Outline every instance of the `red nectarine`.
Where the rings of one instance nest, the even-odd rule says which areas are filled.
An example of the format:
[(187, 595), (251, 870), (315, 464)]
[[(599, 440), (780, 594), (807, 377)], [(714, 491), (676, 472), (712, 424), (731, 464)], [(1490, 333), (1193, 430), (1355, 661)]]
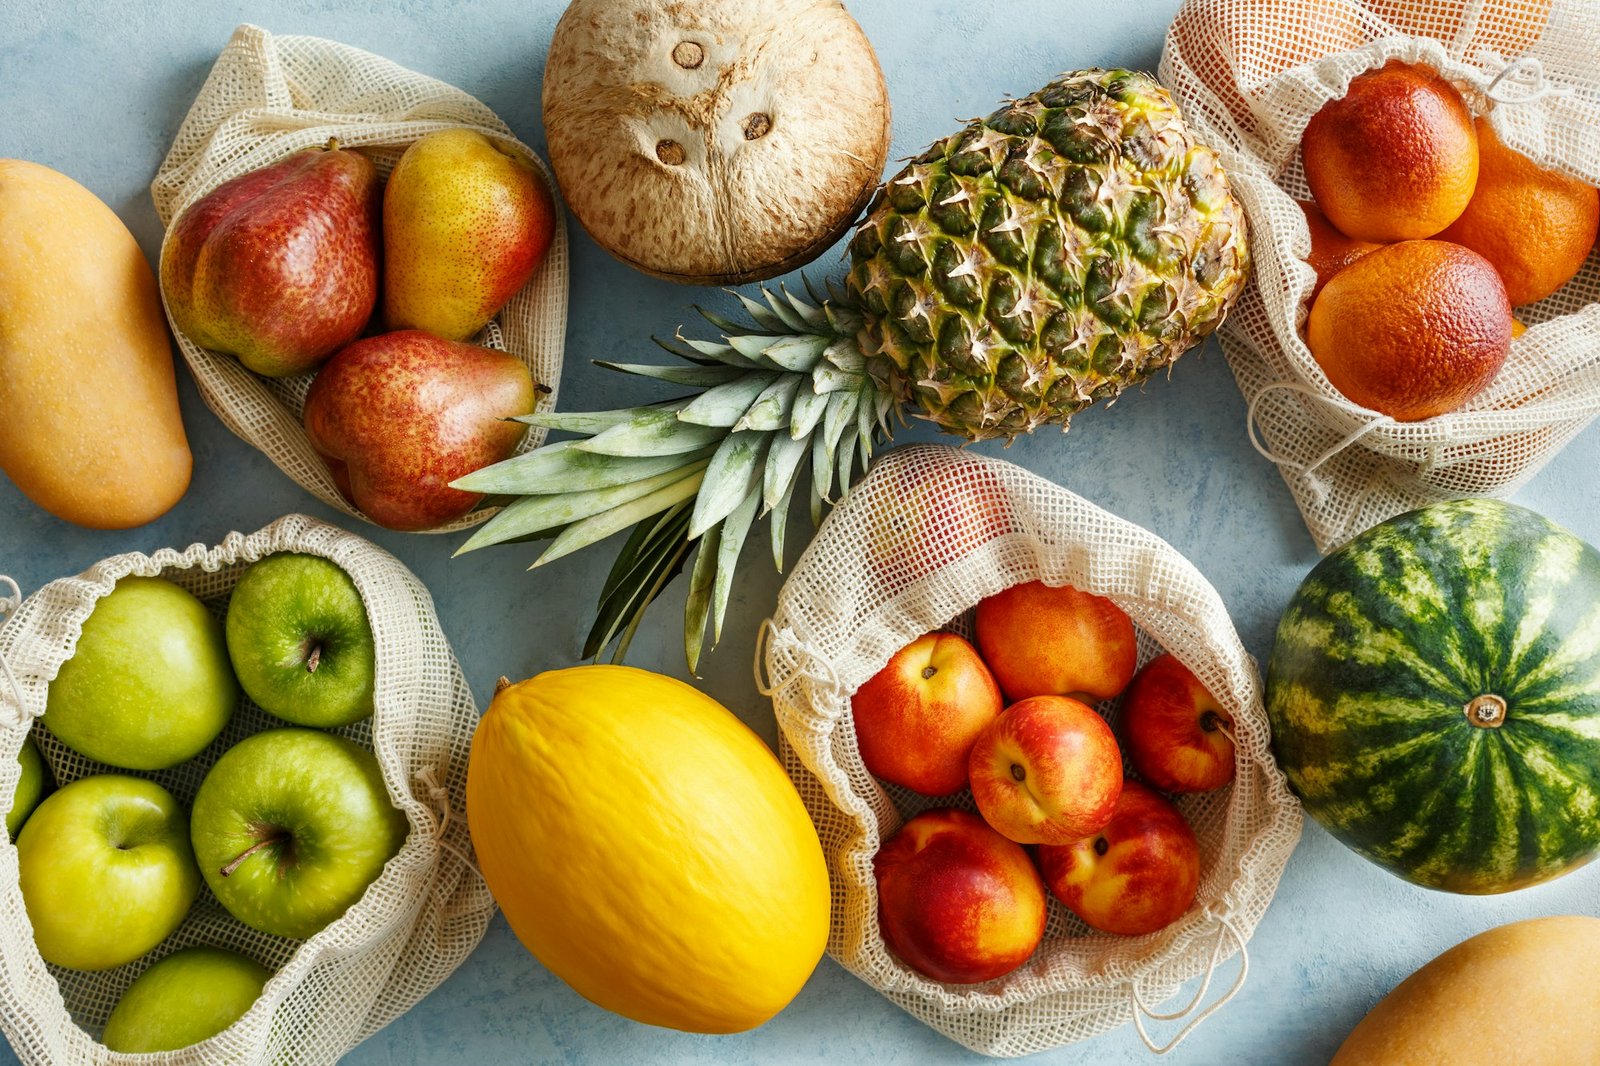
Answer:
[(975, 983), (994, 979), (1015, 969), (1031, 956), (1042, 938), (1047, 916), (1046, 889), (1024, 848), (994, 832), (979, 816), (947, 808), (927, 811), (910, 820), (882, 846), (873, 860), (879, 895), (879, 923), (887, 947), (909, 965), (934, 980), (956, 983)]
[(1011, 522), (1003, 488), (997, 472), (950, 449), (946, 452), (928, 452), (889, 470), (892, 490), (880, 498), (879, 506), (872, 513), (865, 547), (868, 564), (880, 582), (896, 588), (911, 584), (968, 555), (986, 543), (1010, 532)]
[(1068, 586), (1051, 587), (1037, 581), (1016, 585), (980, 602), (976, 612), (976, 642), (1006, 697), (1014, 701), (1037, 695), (1068, 695), (1092, 702), (1116, 696), (1126, 687), (1135, 670), (1137, 650), (1134, 627), (1128, 616), (1110, 600)]
[(926, 795), (939, 796), (959, 791), (967, 785), (968, 755), (979, 734), (1002, 711), (1002, 699), (996, 683), (974, 647), (957, 634), (938, 632), (925, 635), (895, 654), (882, 670), (861, 686), (851, 700), (857, 741), (866, 768), (874, 775)]
[(1121, 721), (1134, 771), (1147, 783), (1166, 792), (1199, 792), (1219, 788), (1232, 780), (1235, 773), (1234, 745), (1230, 735), (1233, 723), (1228, 714), (1185, 665), (1171, 654), (1163, 654), (1148, 662), (1136, 676), (1123, 699)]
[(1065, 844), (1101, 830), (1112, 816), (1123, 781), (1122, 760), (1114, 734), (1105, 721), (1090, 706), (1068, 697), (1042, 696), (1025, 699), (1009, 707), (980, 734), (969, 757), (969, 775), (974, 798), (985, 820), (1004, 836), (1020, 843)]
[(1181, 917), (1194, 901), (1200, 878), (1200, 858), (1197, 838), (1176, 807), (1150, 789), (1132, 780), (1125, 783), (1112, 820), (1097, 834), (1065, 846), (1041, 846), (1037, 852), (1040, 868), (1053, 895), (1093, 929), (1124, 935), (1143, 935), (1157, 931)]

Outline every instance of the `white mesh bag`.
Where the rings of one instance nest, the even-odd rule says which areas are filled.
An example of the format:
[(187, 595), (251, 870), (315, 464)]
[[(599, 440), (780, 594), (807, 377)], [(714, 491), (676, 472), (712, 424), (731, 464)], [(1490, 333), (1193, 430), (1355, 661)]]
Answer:
[[(95, 602), (125, 575), (163, 576), (194, 593), (221, 618), (232, 586), (251, 562), (276, 552), (295, 551), (327, 557), (350, 573), (367, 608), (376, 644), (375, 712), (371, 719), (336, 731), (375, 751), (392, 801), (410, 823), (406, 842), (361, 899), (325, 929), (305, 941), (268, 936), (235, 921), (204, 886), (181, 927), (150, 954), (119, 968), (91, 973), (45, 964), (35, 946), (19, 883), (17, 850), (0, 835), (0, 1026), (23, 1063), (59, 1065), (132, 1063), (304, 1066), (334, 1063), (351, 1048), (411, 1007), (455, 970), (482, 938), (495, 907), (491, 896), (469, 863), (470, 842), (463, 814), (467, 759), (478, 711), (424, 587), (397, 559), (354, 534), (302, 515), (290, 515), (251, 535), (231, 534), (218, 546), (115, 555), (77, 576), (51, 582), (23, 601), (14, 593), (0, 641), (0, 795), (12, 797), (20, 773), (16, 756), (34, 719), (45, 712), (48, 684), (71, 653)], [(194, 943), (240, 950), (274, 971), (260, 998), (238, 1022), (217, 1036), (183, 1050), (144, 1056), (113, 1054), (94, 1038), (130, 982), (157, 958)], [(209, 765), (242, 736), (285, 725), (244, 699), (219, 739), (193, 760), (166, 771), (137, 774), (162, 784), (188, 808)], [(107, 768), (76, 755), (40, 727), (32, 732), (58, 786)]]
[[(556, 183), (545, 165), (490, 109), (461, 90), (364, 51), (321, 38), (277, 35), (243, 24), (226, 44), (184, 121), (150, 188), (158, 215), (167, 228), (191, 204), (223, 182), (273, 162), (294, 151), (336, 140), (344, 147), (362, 149), (385, 178), (408, 144), (427, 134), (455, 126), (475, 130), (507, 146), (538, 168), (556, 203), (557, 218), (552, 243), (540, 268), (474, 342), (513, 353), (526, 363), (540, 391), (537, 411), (553, 410), (562, 365), (568, 293), (568, 246)], [(366, 518), (340, 492), (302, 427), (302, 404), (314, 373), (273, 380), (253, 374), (234, 357), (200, 348), (174, 325), (174, 333), (206, 403), (231, 431), (266, 454), (288, 476), (325, 503), (355, 517)], [(481, 508), (429, 532), (449, 532), (475, 525), (495, 512)], [(545, 429), (529, 429), (523, 450), (543, 442)]]
[(1457, 411), (1414, 423), (1401, 423), (1350, 402), (1331, 386), (1300, 336), (1315, 275), (1302, 260), (1309, 250), (1309, 229), (1294, 200), (1311, 198), (1299, 161), (1299, 140), (1308, 121), (1327, 101), (1341, 97), (1354, 76), (1394, 59), (1433, 66), (1463, 91), (1473, 113), (1487, 114), (1501, 140), (1539, 163), (1600, 186), (1600, 4), (1581, 0), (1187, 0), (1167, 34), (1159, 72), (1200, 137), (1217, 149), (1252, 223), (1253, 279), (1220, 331), (1220, 341), (1248, 405), (1251, 440), (1279, 466), (1319, 550), (1327, 551), (1381, 520), (1442, 498), (1510, 494), (1600, 412), (1600, 255), (1592, 254), (1578, 276), (1553, 295), (1516, 313), (1528, 326), (1490, 387)]
[[(1243, 956), (1228, 991), (1203, 1009), (1215, 970), (1240, 953), (1266, 910), (1300, 832), (1300, 809), (1270, 755), (1256, 667), (1242, 648), (1218, 594), (1192, 565), (1157, 537), (1012, 464), (940, 446), (918, 446), (889, 452), (831, 514), (785, 583), (764, 640), (765, 690), (771, 695), (781, 733), (780, 753), (819, 830), (830, 868), (834, 906), (829, 951), (842, 965), (922, 1021), (974, 1051), (1017, 1057), (1081, 1040), (1133, 1020), (1152, 1051), (1170, 1048), (1239, 989), (1247, 971)], [(970, 609), (988, 595), (1029, 580), (1071, 585), (1114, 600), (1137, 624), (1140, 665), (1165, 649), (1186, 663), (1235, 719), (1237, 781), (1221, 790), (1177, 800), (1202, 847), (1201, 881), (1195, 904), (1183, 918), (1155, 935), (1123, 937), (1093, 932), (1053, 899), (1043, 944), (1029, 961), (1009, 975), (978, 985), (943, 984), (924, 977), (890, 954), (881, 937), (872, 860), (882, 841), (919, 810), (951, 804), (879, 782), (863, 766), (852, 725), (851, 696), (899, 649), (927, 631), (949, 627), (970, 637)], [(1153, 1013), (1185, 980), (1207, 976), (1191, 1003), (1174, 1013)], [(1148, 1033), (1146, 1018), (1190, 1021), (1162, 1046)], [(1116, 700), (1098, 709), (1115, 724)], [(953, 802), (972, 811), (970, 792)]]

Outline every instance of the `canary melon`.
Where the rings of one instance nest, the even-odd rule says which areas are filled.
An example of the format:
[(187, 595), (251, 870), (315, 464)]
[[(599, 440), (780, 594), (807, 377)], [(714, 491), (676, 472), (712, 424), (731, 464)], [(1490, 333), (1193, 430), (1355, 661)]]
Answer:
[(544, 965), (592, 1002), (635, 1020), (692, 1032), (729, 1033), (756, 1027), (781, 1010), (801, 988), (821, 957), (828, 934), (830, 895), (826, 866), (816, 832), (789, 778), (760, 738), (716, 701), (680, 681), (626, 666), (581, 666), (542, 674), (497, 692), (474, 735), (467, 782), (468, 819), (480, 869), (516, 936)]

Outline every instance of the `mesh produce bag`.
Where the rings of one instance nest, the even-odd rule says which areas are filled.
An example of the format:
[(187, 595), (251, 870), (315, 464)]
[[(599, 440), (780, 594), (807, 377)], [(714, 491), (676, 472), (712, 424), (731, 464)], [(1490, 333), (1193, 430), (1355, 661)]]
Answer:
[[(976, 1051), (999, 1056), (1026, 1055), (1092, 1036), (1134, 1019), (1146, 1043), (1158, 1051), (1145, 1019), (1190, 1020), (1165, 1046), (1171, 1046), (1239, 989), (1245, 977), (1244, 958), (1224, 995), (1204, 1008), (1214, 973), (1227, 957), (1240, 954), (1268, 905), (1300, 833), (1300, 810), (1268, 751), (1269, 734), (1255, 666), (1242, 647), (1219, 597), (1197, 570), (1162, 540), (1011, 464), (935, 445), (889, 452), (831, 514), (783, 587), (764, 642), (765, 681), (781, 731), (781, 755), (817, 826), (830, 867), (834, 903), (829, 952), (845, 967), (930, 1026)], [(973, 810), (970, 793), (935, 800), (878, 781), (863, 767), (852, 724), (851, 697), (896, 651), (926, 632), (944, 627), (971, 636), (970, 609), (988, 595), (1030, 580), (1073, 586), (1114, 600), (1137, 626), (1140, 665), (1165, 649), (1188, 665), (1235, 720), (1237, 778), (1230, 787), (1176, 801), (1201, 842), (1201, 880), (1195, 904), (1179, 921), (1152, 935), (1124, 937), (1094, 932), (1052, 899), (1044, 942), (1028, 963), (1004, 977), (969, 987), (926, 979), (888, 951), (880, 935), (873, 855), (906, 818), (926, 808), (955, 804)], [(1174, 1013), (1153, 1013), (1183, 982), (1202, 973), (1207, 979), (1189, 1005)], [(1098, 708), (1115, 725), (1116, 700)]]
[[(556, 201), (557, 221), (547, 256), (529, 283), (513, 297), (475, 342), (520, 356), (541, 388), (538, 411), (553, 410), (561, 371), (567, 309), (568, 248), (556, 184), (545, 164), (487, 107), (461, 90), (364, 51), (312, 36), (275, 36), (256, 26), (239, 26), (221, 53), (183, 123), (151, 187), (158, 215), (167, 228), (188, 206), (221, 183), (275, 161), (292, 152), (336, 139), (343, 147), (362, 149), (385, 178), (408, 144), (434, 131), (464, 126), (497, 140), (537, 167)], [(314, 373), (273, 380), (255, 375), (234, 357), (202, 349), (174, 326), (178, 344), (208, 405), (231, 431), (263, 452), (292, 479), (327, 504), (356, 517), (364, 517), (341, 493), (303, 430), (302, 405)], [(477, 524), (495, 512), (482, 508), (429, 532), (449, 532)], [(544, 428), (530, 428), (522, 449), (542, 443)]]
[(1324, 552), (1383, 519), (1442, 498), (1510, 494), (1600, 412), (1600, 254), (1592, 254), (1578, 276), (1553, 295), (1516, 313), (1531, 329), (1513, 342), (1508, 360), (1489, 388), (1455, 412), (1414, 423), (1398, 422), (1350, 402), (1331, 386), (1300, 336), (1315, 275), (1302, 260), (1309, 250), (1308, 224), (1293, 200), (1311, 198), (1299, 161), (1299, 139), (1310, 118), (1328, 101), (1342, 97), (1354, 76), (1394, 59), (1433, 66), (1464, 92), (1469, 108), (1488, 117), (1501, 140), (1543, 165), (1600, 185), (1600, 4), (1585, 0), (1187, 0), (1168, 32), (1159, 72), (1199, 136), (1217, 149), (1253, 226), (1254, 278), (1220, 331), (1221, 344), (1249, 406), (1252, 440), (1280, 467), (1319, 549)]
[[(28, 1064), (145, 1063), (304, 1066), (333, 1063), (356, 1044), (410, 1008), (454, 971), (482, 938), (495, 904), (468, 860), (471, 844), (463, 814), (467, 758), (478, 715), (472, 695), (441, 629), (426, 589), (398, 560), (358, 536), (305, 516), (290, 515), (252, 535), (230, 534), (219, 547), (122, 554), (43, 587), (12, 611), (0, 635), (0, 795), (12, 797), (20, 772), (16, 757), (34, 719), (45, 712), (48, 684), (75, 647), (83, 622), (120, 576), (159, 575), (191, 591), (222, 618), (231, 589), (249, 563), (276, 552), (295, 551), (327, 557), (350, 573), (367, 608), (376, 646), (375, 712), (371, 719), (335, 731), (371, 748), (379, 761), (391, 800), (410, 822), (406, 842), (361, 899), (325, 929), (303, 942), (256, 932), (231, 917), (204, 886), (181, 927), (150, 954), (119, 968), (89, 973), (44, 963), (35, 945), (18, 880), (18, 851), (7, 841), (0, 848), (0, 1021), (17, 1055)], [(275, 971), (257, 1002), (229, 1030), (184, 1050), (144, 1057), (110, 1053), (93, 1038), (128, 984), (155, 959), (194, 943), (237, 949)], [(188, 808), (208, 768), (242, 736), (285, 725), (244, 699), (220, 737), (196, 758), (166, 771), (139, 774), (162, 784)], [(66, 749), (43, 727), (32, 732), (58, 786), (107, 769)]]

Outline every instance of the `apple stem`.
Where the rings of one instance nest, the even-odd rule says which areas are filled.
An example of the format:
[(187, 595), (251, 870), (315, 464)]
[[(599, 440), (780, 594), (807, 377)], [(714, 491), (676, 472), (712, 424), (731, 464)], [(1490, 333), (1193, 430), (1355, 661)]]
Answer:
[(337, 151), (340, 147), (340, 143), (338, 137), (330, 137), (323, 150), (330, 151)]
[(921, 673), (922, 679), (930, 679), (936, 675), (938, 671), (936, 667), (930, 665), (924, 668)]
[(1109, 849), (1109, 842), (1103, 837), (1098, 837), (1093, 846), (1094, 850), (1097, 855), (1104, 856)]
[(267, 846), (278, 844), (285, 838), (286, 834), (278, 833), (271, 836), (264, 838), (248, 848), (220, 869), (221, 876), (227, 877), (234, 873), (249, 856)]
[(306, 667), (308, 673), (315, 673), (320, 663), (323, 647), (319, 641), (313, 645), (307, 658)]

